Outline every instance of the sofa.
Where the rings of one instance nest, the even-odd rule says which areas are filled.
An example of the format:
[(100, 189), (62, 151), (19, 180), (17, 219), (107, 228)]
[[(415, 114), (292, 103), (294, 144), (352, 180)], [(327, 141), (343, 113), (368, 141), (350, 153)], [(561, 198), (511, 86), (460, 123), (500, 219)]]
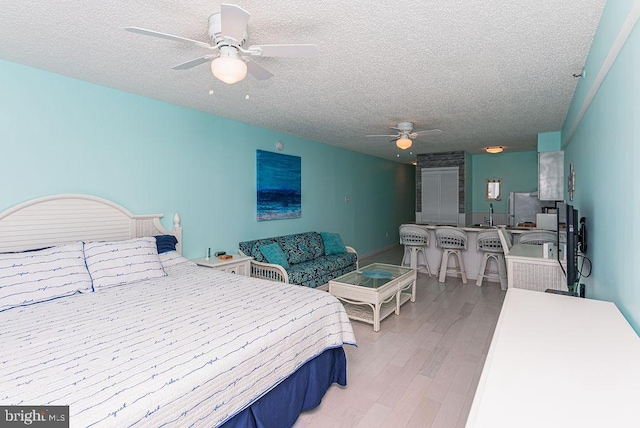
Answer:
[(344, 245), (339, 235), (334, 233), (318, 232), (306, 232), (277, 237), (239, 242), (239, 254), (253, 257), (251, 264), (251, 276), (300, 285), (313, 288), (328, 289), (328, 282), (332, 279), (357, 269), (358, 265), (358, 254), (353, 248)]

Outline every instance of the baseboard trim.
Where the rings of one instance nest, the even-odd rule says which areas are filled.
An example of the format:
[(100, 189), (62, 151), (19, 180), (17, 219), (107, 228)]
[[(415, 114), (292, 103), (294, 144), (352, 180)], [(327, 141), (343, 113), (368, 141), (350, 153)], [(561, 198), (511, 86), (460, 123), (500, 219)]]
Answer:
[(363, 259), (371, 257), (376, 255), (393, 249), (402, 245), (398, 243), (399, 244), (392, 244), (385, 247), (380, 248), (368, 253), (364, 254), (359, 254), (358, 257), (359, 259)]

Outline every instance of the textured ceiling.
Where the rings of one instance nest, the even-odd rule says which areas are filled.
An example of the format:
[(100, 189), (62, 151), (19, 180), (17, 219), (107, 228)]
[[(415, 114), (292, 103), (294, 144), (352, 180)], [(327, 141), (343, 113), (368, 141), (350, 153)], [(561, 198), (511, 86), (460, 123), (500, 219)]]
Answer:
[[(221, 2), (204, 0), (106, 0), (99, 2), (63, 0), (0, 0), (0, 58), (294, 135), (401, 162), (414, 161), (415, 154), (457, 150), (479, 153), (487, 145), (504, 145), (507, 151), (534, 150), (538, 133), (560, 130), (578, 80), (571, 75), (581, 72), (606, 0), (380, 0), (269, 1), (245, 0), (237, 4), (250, 13), (247, 44), (316, 43), (321, 51), (318, 58), (255, 58), (276, 76), (262, 83), (250, 77), (237, 84), (229, 86), (213, 78), (207, 65), (180, 72), (170, 67), (205, 54), (202, 50), (182, 43), (125, 32), (126, 26), (136, 26), (207, 42), (207, 18), (219, 11)], [(365, 138), (366, 134), (387, 134), (400, 121), (414, 121), (416, 130), (440, 128), (442, 135), (418, 137), (411, 150), (400, 152), (388, 138)]]

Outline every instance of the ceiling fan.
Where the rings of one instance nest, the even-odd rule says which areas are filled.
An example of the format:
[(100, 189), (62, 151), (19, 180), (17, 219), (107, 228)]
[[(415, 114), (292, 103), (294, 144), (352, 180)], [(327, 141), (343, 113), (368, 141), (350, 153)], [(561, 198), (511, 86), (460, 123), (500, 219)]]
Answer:
[(214, 52), (172, 67), (177, 70), (185, 70), (209, 62), (214, 76), (224, 82), (230, 84), (243, 80), (248, 73), (258, 80), (265, 80), (270, 78), (274, 75), (249, 57), (255, 56), (270, 57), (312, 57), (318, 54), (318, 47), (313, 44), (286, 44), (254, 45), (244, 48), (243, 46), (247, 38), (247, 26), (250, 14), (238, 6), (231, 4), (222, 4), (220, 12), (210, 16), (208, 22), (209, 43), (137, 27), (125, 27), (127, 31), (140, 34), (188, 43)]
[(391, 141), (396, 141), (396, 146), (402, 150), (406, 150), (412, 146), (412, 140), (416, 138), (419, 135), (438, 135), (443, 132), (439, 129), (423, 130), (414, 132), (413, 129), (414, 124), (411, 122), (400, 122), (394, 127), (390, 127), (390, 129), (394, 129), (398, 131), (396, 135), (367, 135), (367, 137), (395, 137)]

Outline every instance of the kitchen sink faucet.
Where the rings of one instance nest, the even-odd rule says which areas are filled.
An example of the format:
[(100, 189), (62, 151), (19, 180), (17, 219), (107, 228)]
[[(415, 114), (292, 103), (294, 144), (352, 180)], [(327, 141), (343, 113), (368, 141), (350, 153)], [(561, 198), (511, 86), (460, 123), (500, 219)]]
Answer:
[(493, 218), (494, 214), (494, 210), (493, 205), (494, 204), (490, 203), (489, 210), (489, 218), (488, 222), (489, 226), (493, 227), (494, 225), (494, 220)]

